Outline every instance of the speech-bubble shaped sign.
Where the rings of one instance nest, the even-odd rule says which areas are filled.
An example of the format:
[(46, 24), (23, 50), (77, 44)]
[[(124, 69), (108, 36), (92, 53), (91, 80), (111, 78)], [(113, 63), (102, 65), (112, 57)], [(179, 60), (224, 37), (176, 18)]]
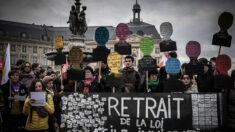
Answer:
[(174, 58), (171, 58), (167, 60), (165, 67), (167, 73), (170, 74), (176, 74), (180, 72), (180, 61), (178, 59)]
[(143, 56), (150, 56), (154, 48), (154, 43), (153, 39), (152, 39), (148, 37), (145, 37), (141, 39), (140, 42), (140, 48), (141, 52), (145, 55)]
[(105, 45), (109, 39), (109, 32), (107, 28), (105, 27), (100, 27), (96, 29), (95, 34), (95, 39), (98, 44), (98, 46), (105, 46)]
[(173, 28), (171, 23), (169, 22), (165, 22), (161, 24), (160, 27), (160, 32), (164, 40), (169, 39), (170, 39), (170, 35), (171, 36), (173, 32)]
[(107, 63), (109, 67), (110, 68), (112, 73), (119, 73), (118, 70), (120, 67), (122, 63), (122, 58), (120, 54), (117, 53), (119, 52), (112, 52), (112, 54), (111, 52), (107, 58)]
[(230, 57), (224, 54), (225, 55), (219, 55), (216, 60), (216, 68), (220, 73), (222, 75), (228, 75), (228, 71), (231, 67), (231, 61)]
[(192, 57), (196, 58), (200, 55), (201, 51), (201, 48), (200, 43), (199, 43), (196, 41), (189, 41), (186, 46), (186, 53), (188, 57)]
[(71, 63), (73, 68), (76, 69), (80, 69), (80, 64), (83, 60), (83, 53), (81, 49), (77, 46), (75, 47), (74, 47), (70, 50), (69, 55), (69, 59)]
[(126, 38), (128, 37), (129, 31), (127, 24), (121, 23), (117, 25), (119, 26), (116, 27), (116, 35), (119, 39), (121, 42), (125, 42)]
[(54, 39), (54, 48), (57, 49), (63, 48), (63, 44), (64, 46), (63, 41), (63, 37), (61, 36), (56, 36)]
[(224, 12), (219, 16), (218, 23), (219, 27), (220, 25), (221, 30), (225, 31), (229, 29), (233, 23), (233, 15), (229, 12)]

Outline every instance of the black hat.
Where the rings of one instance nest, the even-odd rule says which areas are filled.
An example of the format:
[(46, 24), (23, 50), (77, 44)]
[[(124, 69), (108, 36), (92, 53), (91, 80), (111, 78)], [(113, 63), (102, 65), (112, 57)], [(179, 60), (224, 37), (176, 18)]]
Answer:
[(92, 68), (93, 67), (87, 66), (84, 68), (84, 72), (85, 70), (89, 70), (92, 74), (93, 76), (94, 74), (94, 72)]

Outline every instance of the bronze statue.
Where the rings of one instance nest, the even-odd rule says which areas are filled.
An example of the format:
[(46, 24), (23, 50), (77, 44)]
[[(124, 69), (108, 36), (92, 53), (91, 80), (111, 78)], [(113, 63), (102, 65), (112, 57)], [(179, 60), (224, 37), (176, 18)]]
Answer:
[(85, 32), (87, 31), (87, 27), (85, 15), (86, 6), (82, 6), (82, 11), (80, 11), (80, 0), (75, 0), (76, 2), (75, 1), (76, 8), (73, 4), (71, 7), (71, 9), (69, 19), (67, 23), (70, 23), (69, 28), (71, 30), (72, 34), (76, 35), (80, 35), (80, 36), (84, 37)]

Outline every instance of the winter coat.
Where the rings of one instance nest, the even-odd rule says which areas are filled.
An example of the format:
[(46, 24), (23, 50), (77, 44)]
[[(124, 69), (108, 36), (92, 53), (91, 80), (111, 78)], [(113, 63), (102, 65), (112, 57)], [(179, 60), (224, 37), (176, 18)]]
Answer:
[(124, 78), (123, 79), (125, 86), (124, 92), (140, 92), (141, 90), (141, 85), (140, 87), (141, 81), (140, 76), (138, 72), (133, 69), (135, 68), (129, 68), (125, 67), (121, 72), (122, 72)]
[[(31, 106), (27, 103), (29, 99), (29, 97), (27, 97), (26, 101), (25, 101), (23, 110), (23, 114), (28, 115), (25, 128), (27, 130), (37, 130), (37, 131), (41, 130), (45, 130), (49, 128), (48, 123), (48, 116), (44, 117), (44, 118), (39, 116), (36, 110), (33, 110), (31, 113), (31, 108), (30, 108)], [(54, 112), (54, 105), (52, 96), (49, 94), (47, 94), (46, 105), (44, 107), (49, 114), (53, 114)], [(32, 112), (32, 121), (30, 122), (31, 115), (30, 115)]]
[(26, 87), (27, 88), (29, 89), (32, 82), (35, 78), (35, 73), (34, 75), (33, 71), (32, 71), (28, 73), (24, 72), (23, 71), (20, 75), (20, 80), (22, 83), (22, 85), (23, 83)]
[(229, 95), (228, 108), (228, 127), (234, 129), (235, 131), (235, 88), (232, 88), (230, 91)]
[[(4, 114), (8, 114), (7, 115), (11, 112), (12, 104), (13, 101), (11, 101), (8, 100), (8, 98), (10, 95), (10, 80), (8, 80), (8, 82), (1, 86), (1, 89), (3, 93), (4, 101), (5, 110), (4, 108)], [(25, 86), (26, 85), (21, 84), (19, 90), (19, 95), (22, 96), (27, 95), (27, 90)], [(22, 111), (22, 110), (24, 103), (23, 101), (19, 101), (21, 109), (19, 110), (21, 111)], [(14, 94), (12, 90), (11, 97), (14, 97)], [(11, 107), (9, 106), (10, 101), (11, 102)], [(19, 112), (21, 113), (23, 112), (21, 112)]]
[(213, 75), (211, 71), (209, 70), (208, 72), (198, 76), (197, 78), (198, 90), (200, 92), (212, 92), (213, 90)]

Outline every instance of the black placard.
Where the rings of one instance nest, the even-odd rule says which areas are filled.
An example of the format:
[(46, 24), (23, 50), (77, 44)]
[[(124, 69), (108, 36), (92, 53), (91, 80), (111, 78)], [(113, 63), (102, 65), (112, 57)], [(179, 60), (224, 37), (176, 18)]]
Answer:
[(232, 36), (227, 33), (223, 32), (219, 32), (213, 35), (212, 45), (217, 45), (221, 46), (230, 47), (231, 45)]
[(81, 80), (85, 78), (85, 75), (84, 77), (85, 73), (83, 70), (79, 69), (78, 70), (74, 69), (69, 69), (71, 70), (67, 70), (67, 75), (70, 80)]
[(218, 100), (223, 100), (221, 94), (190, 94), (168, 93), (143, 94), (139, 93), (131, 93), (127, 94), (115, 93), (92, 93), (94, 94), (65, 93), (62, 97), (62, 102), (61, 125), (60, 123), (61, 132), (65, 132), (74, 130), (98, 132), (98, 131), (109, 132), (128, 132), (149, 131), (173, 131), (199, 130), (218, 130), (219, 126), (221, 126), (218, 116), (224, 118), (218, 114), (222, 107), (218, 106)]
[(131, 45), (130, 44), (125, 42), (125, 43), (118, 42), (120, 43), (116, 43), (114, 46), (115, 53), (116, 52), (117, 52), (121, 55), (131, 55), (132, 51), (131, 53)]
[(191, 79), (193, 75), (202, 75), (204, 72), (204, 67), (202, 63), (200, 63), (196, 60), (192, 60), (185, 66), (185, 70), (186, 74), (190, 75)]
[(54, 57), (55, 65), (59, 65), (66, 64), (66, 56), (63, 54), (58, 54)]
[(145, 71), (146, 70), (155, 70), (157, 67), (156, 60), (154, 59), (150, 56), (144, 56), (142, 59), (138, 60), (138, 66), (139, 70)]
[[(177, 79), (173, 78), (174, 79), (170, 79), (164, 80), (163, 84), (164, 82), (164, 90), (162, 91), (167, 92), (184, 92), (184, 84), (182, 83), (183, 82)], [(175, 76), (177, 76), (176, 74)]]
[(172, 51), (176, 51), (177, 49), (176, 42), (171, 40), (162, 40), (164, 41), (160, 42), (160, 50), (161, 52)]
[(110, 52), (111, 51), (104, 46), (96, 46), (98, 47), (93, 50), (93, 55), (92, 55), (94, 60), (97, 61), (103, 61), (107, 62), (107, 58)]
[(233, 79), (231, 77), (223, 75), (218, 75), (214, 76), (214, 89), (229, 89), (233, 88)]

